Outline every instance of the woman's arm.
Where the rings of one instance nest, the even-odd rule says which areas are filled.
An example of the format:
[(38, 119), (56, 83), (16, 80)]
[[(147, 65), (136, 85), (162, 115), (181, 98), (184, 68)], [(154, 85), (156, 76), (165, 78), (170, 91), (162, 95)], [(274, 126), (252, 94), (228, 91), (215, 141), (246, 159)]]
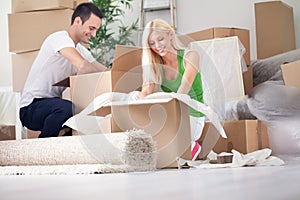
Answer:
[(150, 83), (145, 84), (142, 86), (142, 90), (140, 94), (140, 99), (144, 99), (147, 95), (152, 94), (154, 91), (155, 93), (155, 84), (152, 82), (148, 82)]
[(181, 93), (186, 94), (190, 91), (190, 87), (191, 88), (197, 73), (199, 70), (199, 59), (200, 61), (199, 54), (195, 51), (189, 51), (185, 56), (184, 60), (185, 68), (185, 72), (184, 72), (181, 84), (177, 92), (177, 93)]

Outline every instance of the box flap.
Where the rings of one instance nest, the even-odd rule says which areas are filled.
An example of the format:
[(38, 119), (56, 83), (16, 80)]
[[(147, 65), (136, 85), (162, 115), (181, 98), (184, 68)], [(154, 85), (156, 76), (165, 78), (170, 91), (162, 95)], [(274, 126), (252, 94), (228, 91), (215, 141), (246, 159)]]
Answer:
[(300, 87), (300, 81), (299, 77), (300, 69), (300, 60), (286, 64), (281, 65), (282, 72), (283, 78), (285, 85), (290, 86), (296, 87)]
[[(70, 87), (70, 81), (71, 77), (75, 77), (79, 76), (84, 78), (85, 77), (91, 76), (91, 74), (92, 74), (97, 77), (101, 75), (101, 73), (106, 73), (104, 72), (95, 72), (93, 73), (89, 73), (85, 74), (75, 75), (68, 77), (54, 84), (53, 85), (53, 86), (57, 86)], [(107, 72), (109, 72), (108, 70)]]
[(145, 99), (129, 101), (120, 101), (110, 102), (104, 105), (104, 107), (109, 106), (121, 106), (136, 105), (145, 104), (143, 105), (149, 104), (153, 104), (157, 103), (161, 104), (162, 103), (167, 103), (174, 99), (172, 98), (168, 98), (164, 99)]
[(112, 71), (124, 71), (128, 72), (129, 71), (133, 72), (137, 70), (141, 69), (142, 59), (142, 48), (140, 47), (132, 46), (120, 45), (116, 45), (115, 51), (114, 54), (114, 58), (112, 66)]
[(57, 86), (70, 87), (70, 77), (68, 77), (54, 84), (53, 85), (53, 86)]

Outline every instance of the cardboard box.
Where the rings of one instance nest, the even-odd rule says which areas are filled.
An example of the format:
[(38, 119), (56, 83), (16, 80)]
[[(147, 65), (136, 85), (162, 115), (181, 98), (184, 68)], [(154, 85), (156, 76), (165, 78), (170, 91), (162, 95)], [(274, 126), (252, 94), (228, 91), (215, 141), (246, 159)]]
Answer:
[(75, 112), (77, 113), (84, 109), (93, 99), (101, 94), (108, 92), (117, 92), (128, 93), (141, 88), (142, 84), (142, 79), (141, 58), (142, 52), (141, 48), (131, 46), (117, 45), (116, 47), (112, 69), (111, 71), (78, 75), (70, 77), (54, 85), (57, 86), (70, 86), (71, 99), (75, 106)]
[(261, 149), (265, 148), (269, 148), (269, 142), (267, 128), (261, 121), (257, 120), (239, 120), (237, 121), (227, 121), (223, 122), (223, 127), (227, 135), (227, 139), (223, 138), (216, 132), (214, 127), (210, 123), (206, 123), (202, 134), (199, 142), (205, 150), (205, 153), (208, 153), (212, 148), (215, 153), (227, 152), (231, 152), (232, 149), (234, 149), (241, 153), (245, 154)]
[(74, 9), (80, 4), (82, 3), (89, 2), (89, 0), (74, 0), (74, 4), (73, 5)]
[(16, 92), (20, 92), (22, 91), (28, 75), (32, 65), (39, 51), (34, 51), (32, 52), (23, 53), (17, 54), (12, 54), (12, 61), (13, 87), (13, 91)]
[(104, 133), (125, 131), (135, 129), (143, 129), (147, 133), (151, 134), (157, 146), (158, 155), (157, 164), (157, 168), (177, 167), (176, 157), (181, 157), (185, 159), (191, 159), (190, 134), (189, 109), (187, 105), (175, 99), (159, 99), (155, 100), (142, 100), (130, 102), (118, 102), (109, 106), (103, 107), (99, 109), (94, 113), (98, 116), (106, 116), (107, 114), (111, 114), (112, 118), (107, 120), (101, 124), (101, 130), (106, 129)]
[(247, 71), (243, 72), (243, 80), (244, 90), (246, 95), (250, 95), (253, 88), (253, 68), (250, 64), (250, 66), (247, 66)]
[(14, 13), (30, 11), (46, 10), (61, 9), (68, 8), (73, 9), (73, 4), (74, 4), (73, 0), (12, 0), (12, 5), (11, 3), (12, 9), (12, 13)]
[(236, 28), (216, 27), (208, 29), (187, 34), (179, 37), (180, 40), (186, 45), (194, 41), (209, 40), (209, 39), (226, 37), (237, 36), (243, 45), (245, 47), (246, 51), (244, 55), (244, 58), (247, 65), (250, 65), (250, 41), (249, 30), (245, 29)]
[[(28, 75), (32, 65), (39, 51), (32, 51), (34, 52), (29, 52), (17, 54), (12, 54), (12, 63), (13, 83), (13, 91), (16, 92), (22, 92), (24, 86)], [(70, 89), (68, 88), (63, 92), (62, 97), (63, 99), (67, 99), (70, 100)]]
[(3, 140), (15, 140), (16, 138), (15, 126), (13, 125), (8, 125), (10, 126), (4, 125), (0, 125), (0, 141)]
[(12, 52), (19, 53), (33, 51), (40, 49), (41, 45), (48, 35), (56, 31), (62, 30), (66, 30), (70, 25), (71, 21), (71, 17), (74, 11), (70, 9), (64, 9), (62, 10), (40, 11), (34, 12), (18, 13), (8, 14), (8, 19), (9, 41), (9, 51)]
[(292, 50), (296, 48), (294, 23), (293, 8), (286, 4), (280, 1), (273, 1), (267, 2), (255, 3), (255, 11), (256, 33), (257, 55), (257, 59), (263, 59)]
[(300, 81), (299, 77), (300, 69), (300, 60), (297, 61), (281, 65), (281, 67), (283, 78), (285, 85), (295, 87), (300, 87)]

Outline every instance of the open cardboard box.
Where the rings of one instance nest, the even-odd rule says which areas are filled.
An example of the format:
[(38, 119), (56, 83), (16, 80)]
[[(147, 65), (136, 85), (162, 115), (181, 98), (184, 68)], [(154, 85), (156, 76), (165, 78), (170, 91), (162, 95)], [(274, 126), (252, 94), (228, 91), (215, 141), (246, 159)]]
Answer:
[[(258, 150), (265, 148), (269, 148), (269, 142), (267, 128), (260, 120), (239, 120), (237, 121), (227, 121), (223, 122), (223, 127), (226, 133), (227, 138), (221, 138), (219, 134), (215, 131), (213, 126), (208, 122), (206, 123), (202, 134), (199, 140), (200, 145), (206, 150), (202, 156), (206, 156), (206, 155), (211, 148), (216, 153), (227, 152), (231, 152), (232, 149), (234, 149), (241, 153), (246, 154)], [(208, 130), (210, 130), (208, 136)]]
[(142, 52), (141, 48), (131, 46), (117, 45), (115, 51), (114, 59), (111, 71), (100, 72), (96, 73), (85, 74), (72, 76), (59, 82), (54, 85), (57, 86), (61, 86), (70, 87), (71, 99), (75, 106), (75, 113), (78, 113), (84, 109), (89, 103), (93, 101), (95, 97), (107, 92), (115, 92), (128, 93), (140, 89), (142, 85), (142, 79), (141, 58)]
[(300, 60), (297, 61), (281, 65), (281, 67), (283, 78), (285, 85), (295, 87), (300, 87), (300, 81), (299, 77), (300, 69)]
[[(180, 157), (186, 159), (191, 159), (190, 139), (190, 132), (189, 109), (187, 105), (173, 98), (166, 99), (149, 99), (143, 100), (115, 102), (105, 105), (94, 112), (90, 114), (104, 117), (111, 113), (111, 118), (106, 119), (99, 125), (95, 120), (95, 124), (91, 124), (88, 126), (99, 126), (99, 132), (105, 133), (122, 132), (134, 129), (143, 129), (147, 133), (152, 135), (157, 147), (157, 168), (162, 168), (177, 167), (176, 157)], [(85, 134), (79, 132), (75, 134)]]

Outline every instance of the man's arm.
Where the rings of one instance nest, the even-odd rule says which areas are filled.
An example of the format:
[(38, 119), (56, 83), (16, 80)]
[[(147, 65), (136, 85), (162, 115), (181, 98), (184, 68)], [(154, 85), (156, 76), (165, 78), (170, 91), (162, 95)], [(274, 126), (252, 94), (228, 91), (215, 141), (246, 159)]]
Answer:
[(95, 62), (92, 62), (92, 65), (97, 68), (100, 72), (105, 71), (107, 71), (111, 69), (106, 67), (105, 66), (97, 61), (93, 61)]
[(84, 59), (76, 49), (72, 47), (68, 47), (61, 49), (59, 52), (75, 66), (78, 70), (78, 74), (83, 74), (97, 72), (101, 72), (107, 70), (107, 68), (103, 65), (96, 61), (95, 61), (92, 63), (91, 63)]

